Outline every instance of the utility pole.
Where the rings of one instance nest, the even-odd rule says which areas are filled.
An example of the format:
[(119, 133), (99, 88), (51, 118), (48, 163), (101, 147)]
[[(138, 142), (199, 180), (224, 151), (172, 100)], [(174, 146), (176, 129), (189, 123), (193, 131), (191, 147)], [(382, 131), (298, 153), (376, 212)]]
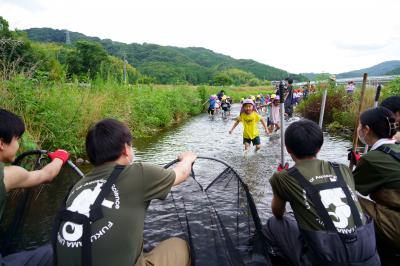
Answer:
[(323, 94), (322, 98), (322, 102), (321, 107), (319, 121), (319, 126), (321, 129), (322, 131), (323, 127), (323, 121), (325, 109), (326, 102), (327, 96), (327, 89), (328, 91), (327, 87), (326, 87)]
[(69, 45), (71, 44), (70, 35), (68, 30), (66, 30), (65, 34), (66, 32), (66, 44)]
[(127, 81), (127, 77), (126, 64), (127, 64), (126, 55), (124, 55), (124, 60), (123, 58), (124, 62), (124, 70), (123, 68), (124, 72), (124, 82), (126, 85)]

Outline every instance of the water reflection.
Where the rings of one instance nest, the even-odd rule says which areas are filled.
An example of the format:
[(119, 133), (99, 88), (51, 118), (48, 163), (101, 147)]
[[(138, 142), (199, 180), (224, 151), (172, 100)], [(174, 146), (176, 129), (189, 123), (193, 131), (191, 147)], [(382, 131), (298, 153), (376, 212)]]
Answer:
[[(276, 169), (277, 164), (280, 162), (280, 138), (275, 138), (271, 139), (267, 136), (263, 134), (263, 130), (261, 124), (259, 124), (261, 136), (262, 149), (256, 154), (252, 149), (246, 158), (243, 154), (242, 133), (243, 127), (240, 123), (231, 136), (228, 132), (234, 123), (233, 118), (239, 114), (239, 105), (233, 105), (232, 115), (227, 119), (222, 119), (220, 115), (212, 119), (206, 114), (197, 116), (186, 123), (160, 135), (153, 139), (137, 140), (134, 142), (136, 160), (150, 162), (162, 165), (175, 159), (177, 154), (185, 150), (191, 150), (202, 156), (213, 157), (224, 160), (238, 171), (248, 185), (251, 192), (256, 202), (261, 218), (265, 219), (270, 216), (271, 212), (270, 203), (272, 196), (272, 192), (268, 180)], [(347, 163), (347, 149), (351, 146), (350, 142), (333, 137), (325, 134), (324, 140), (324, 144), (319, 155), (320, 159), (328, 160), (343, 163)], [(294, 165), (292, 159), (285, 153), (286, 158), (290, 165)]]

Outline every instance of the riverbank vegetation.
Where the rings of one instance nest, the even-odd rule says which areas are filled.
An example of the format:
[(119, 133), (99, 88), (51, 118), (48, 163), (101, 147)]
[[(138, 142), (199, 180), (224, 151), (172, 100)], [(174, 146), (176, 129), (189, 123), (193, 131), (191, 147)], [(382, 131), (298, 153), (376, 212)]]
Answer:
[[(360, 96), (361, 88), (359, 87), (355, 90), (354, 94), (347, 94), (344, 86), (339, 86), (335, 88), (328, 89), (328, 91), (323, 124), (324, 128), (333, 134), (337, 134), (351, 139), (353, 133), (360, 103)], [(318, 88), (316, 93), (310, 95), (297, 106), (296, 111), (299, 115), (317, 122), (319, 121), (322, 98), (324, 91), (322, 88)], [(379, 101), (379, 102), (388, 97), (394, 95), (400, 95), (400, 78), (399, 78), (392, 81), (383, 87)], [(373, 107), (376, 91), (376, 87), (371, 86), (367, 86), (363, 106), (363, 110)]]
[[(40, 147), (46, 149), (52, 149), (56, 147), (62, 147), (70, 151), (75, 155), (82, 155), (84, 151), (83, 143), (87, 129), (93, 122), (106, 117), (111, 117), (119, 119), (127, 123), (131, 129), (135, 138), (150, 136), (156, 134), (159, 130), (167, 128), (186, 119), (191, 116), (200, 114), (207, 106), (206, 102), (210, 94), (218, 93), (219, 87), (201, 86), (176, 86), (129, 85), (119, 84), (115, 82), (105, 82), (98, 80), (89, 84), (52, 82), (43, 82), (29, 79), (22, 75), (19, 75), (10, 80), (0, 80), (0, 106), (14, 112), (23, 117), (27, 128), (27, 134), (23, 141), (24, 148)], [(246, 97), (250, 94), (258, 94), (259, 90), (229, 88), (225, 91), (238, 101), (242, 97)]]
[(51, 149), (58, 147), (63, 147), (76, 155), (84, 154), (83, 142), (87, 129), (93, 122), (105, 117), (117, 118), (127, 123), (132, 130), (135, 137), (142, 137), (155, 134), (158, 130), (170, 126), (202, 111), (201, 98), (197, 90), (178, 86), (156, 89), (147, 85), (126, 86), (113, 83), (94, 83), (89, 86), (83, 86), (78, 83), (40, 83), (21, 77), (16, 77), (14, 80), (0, 82), (0, 92), (2, 96), (0, 100), (0, 106), (21, 115), (26, 123), (28, 135), (30, 139), (29, 143), (36, 143), (40, 148)]
[[(239, 70), (224, 70), (220, 83), (230, 87), (213, 87), (208, 84), (197, 86), (187, 84), (169, 85), (154, 85), (155, 77), (143, 73), (120, 58), (109, 53), (102, 44), (85, 39), (76, 41), (73, 45), (63, 45), (55, 43), (40, 43), (29, 40), (24, 32), (16, 31), (9, 31), (7, 21), (0, 17), (0, 107), (10, 110), (23, 117), (27, 129), (22, 142), (22, 149), (30, 149), (34, 148), (51, 149), (62, 147), (68, 150), (76, 157), (84, 154), (83, 144), (87, 128), (94, 122), (105, 117), (113, 117), (121, 120), (129, 125), (135, 138), (150, 136), (205, 110), (207, 106), (206, 102), (211, 94), (215, 94), (222, 88), (237, 101), (250, 94), (259, 95), (258, 89), (246, 87), (235, 89), (232, 85), (253, 82), (258, 84), (269, 85), (267, 81), (254, 80), (255, 76)], [(230, 78), (229, 82), (221, 82), (226, 77)]]

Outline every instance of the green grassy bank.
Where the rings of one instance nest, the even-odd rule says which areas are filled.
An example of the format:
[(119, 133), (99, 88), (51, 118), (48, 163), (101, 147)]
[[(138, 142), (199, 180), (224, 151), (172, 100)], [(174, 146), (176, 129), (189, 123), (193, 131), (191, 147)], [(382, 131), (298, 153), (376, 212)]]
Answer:
[(23, 117), (26, 124), (28, 138), (23, 139), (23, 145), (27, 148), (32, 148), (32, 143), (36, 143), (39, 148), (50, 149), (62, 147), (68, 150), (75, 156), (84, 154), (84, 139), (87, 129), (93, 122), (106, 117), (118, 118), (128, 124), (133, 133), (134, 137), (142, 137), (154, 134), (160, 129), (167, 127), (190, 116), (198, 114), (202, 111), (201, 98), (198, 90), (181, 87), (165, 87), (161, 89), (156, 89), (150, 86), (126, 86), (115, 84), (93, 84), (89, 87), (77, 84), (53, 83), (36, 83), (23, 78), (10, 81), (0, 81), (0, 106), (14, 112)]

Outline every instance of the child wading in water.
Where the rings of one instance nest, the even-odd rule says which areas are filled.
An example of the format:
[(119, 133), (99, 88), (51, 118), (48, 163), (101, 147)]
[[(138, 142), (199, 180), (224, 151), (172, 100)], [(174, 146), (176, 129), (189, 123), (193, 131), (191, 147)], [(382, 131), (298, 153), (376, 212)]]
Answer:
[(256, 152), (261, 148), (261, 144), (257, 124), (260, 120), (265, 130), (265, 134), (269, 134), (269, 129), (268, 131), (267, 125), (264, 119), (257, 113), (255, 103), (250, 99), (245, 99), (242, 106), (239, 117), (237, 117), (235, 122), (228, 134), (232, 134), (233, 131), (240, 122), (242, 122), (244, 127), (243, 136), (243, 141), (245, 152), (247, 152), (252, 142), (255, 147), (256, 145)]
[(216, 103), (217, 97), (216, 95), (211, 95), (209, 99), (210, 100), (208, 100), (202, 105), (206, 105), (204, 104), (209, 103), (209, 106), (207, 111), (210, 117), (213, 117), (215, 112), (216, 107)]
[(274, 97), (271, 106), (271, 119), (272, 127), (271, 125), (272, 131), (272, 132), (276, 131), (280, 129), (280, 107), (279, 102), (280, 104), (280, 99), (279, 95), (278, 95)]

